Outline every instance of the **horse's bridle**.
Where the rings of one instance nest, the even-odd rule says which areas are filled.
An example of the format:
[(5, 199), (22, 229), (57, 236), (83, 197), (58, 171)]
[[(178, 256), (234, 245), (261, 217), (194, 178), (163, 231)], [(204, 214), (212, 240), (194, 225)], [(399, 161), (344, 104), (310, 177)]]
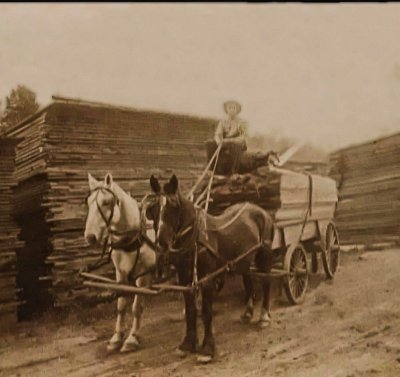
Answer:
[[(107, 248), (109, 248), (108, 257), (105, 263), (109, 263), (111, 258), (111, 254), (114, 248), (121, 248), (121, 241), (116, 243), (110, 243), (110, 236), (113, 235), (120, 236), (124, 236), (128, 237), (130, 233), (131, 233), (137, 236), (132, 238), (127, 245), (126, 243), (125, 246), (131, 246), (131, 249), (129, 251), (137, 250), (138, 253), (135, 260), (134, 266), (132, 270), (133, 272), (136, 268), (136, 266), (139, 259), (140, 247), (142, 243), (141, 238), (142, 233), (142, 229), (140, 229), (139, 232), (128, 230), (123, 232), (111, 229), (112, 224), (112, 220), (114, 216), (115, 210), (115, 206), (119, 204), (119, 200), (116, 195), (111, 189), (104, 187), (98, 187), (90, 192), (88, 198), (95, 192), (96, 192), (95, 200), (97, 208), (105, 224), (107, 233), (103, 243), (101, 256), (99, 258), (93, 265), (88, 266), (88, 269), (92, 270), (99, 267), (104, 264), (102, 262), (106, 252)], [(107, 217), (104, 213), (98, 200), (98, 196), (101, 191), (106, 191), (112, 195), (112, 200), (110, 210), (110, 215)], [(140, 227), (142, 228), (142, 222)]]
[[(179, 194), (176, 194), (176, 199), (178, 210), (178, 214), (176, 223), (172, 227), (173, 232), (172, 243), (167, 249), (166, 262), (168, 265), (169, 263), (170, 254), (178, 255), (180, 257), (187, 255), (192, 250), (192, 262), (192, 287), (198, 292), (198, 243), (199, 228), (200, 218), (198, 210), (196, 209), (195, 217), (193, 222), (187, 226), (183, 227), (182, 207)], [(191, 233), (190, 237), (178, 247), (174, 246), (174, 244), (183, 239), (190, 231)], [(160, 210), (160, 219), (162, 215), (161, 207)], [(168, 197), (165, 198), (168, 204)]]
[[(92, 191), (91, 191), (90, 195), (94, 192), (96, 192), (95, 200), (97, 208), (106, 226), (107, 232), (109, 232), (111, 227), (111, 223), (114, 216), (114, 211), (115, 205), (118, 205), (119, 201), (116, 195), (111, 189), (103, 187), (99, 187)], [(98, 196), (101, 191), (105, 191), (111, 194), (112, 196), (112, 201), (111, 205), (110, 214), (108, 218), (107, 218), (102, 210), (98, 200)]]
[[(193, 223), (183, 228), (182, 227), (182, 207), (180, 202), (179, 195), (176, 195), (178, 211), (177, 222), (172, 226), (173, 232), (173, 238), (172, 245), (168, 249), (169, 252), (178, 254), (189, 251), (196, 243), (198, 232), (199, 226), (199, 217), (197, 213), (196, 214)], [(192, 235), (183, 245), (178, 248), (173, 245), (180, 240), (190, 232), (192, 230)], [(168, 198), (166, 195), (166, 200), (168, 203)], [(160, 208), (160, 218), (162, 213)]]

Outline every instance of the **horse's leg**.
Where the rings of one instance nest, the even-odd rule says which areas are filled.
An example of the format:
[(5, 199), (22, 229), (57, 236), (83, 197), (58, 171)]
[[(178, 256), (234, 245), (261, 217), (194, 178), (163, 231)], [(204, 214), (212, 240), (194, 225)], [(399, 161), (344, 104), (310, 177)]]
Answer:
[[(197, 346), (197, 319), (196, 302), (195, 295), (189, 292), (184, 292), (185, 309), (186, 323), (186, 334), (184, 339), (178, 347), (177, 353), (181, 356), (185, 356), (189, 352), (196, 352)], [(191, 283), (190, 264), (183, 263), (178, 267), (179, 284), (185, 286)]]
[[(107, 348), (110, 351), (114, 351), (120, 348), (122, 344), (123, 340), (123, 334), (124, 322), (127, 304), (127, 298), (121, 295), (117, 300), (117, 317), (114, 334), (109, 341)], [(121, 283), (127, 284), (128, 278), (125, 274), (121, 273), (116, 266), (116, 282)]]
[[(270, 298), (271, 284), (269, 279), (262, 279), (263, 298), (260, 317), (259, 324), (262, 329), (269, 326), (271, 322), (270, 307)], [(268, 273), (271, 271), (272, 265), (272, 252), (270, 248), (271, 247), (263, 246), (261, 253), (259, 261), (259, 266), (260, 271)]]
[(254, 289), (252, 280), (250, 275), (248, 274), (243, 274), (242, 276), (245, 289), (245, 300), (246, 306), (244, 311), (240, 318), (243, 323), (249, 323), (251, 320), (253, 316), (254, 312)]
[[(201, 310), (201, 296), (199, 293), (196, 297), (196, 309), (199, 314)], [(183, 305), (182, 314), (182, 319), (183, 321), (186, 317), (185, 312), (186, 314), (185, 305)]]
[[(144, 295), (136, 294), (132, 306), (133, 321), (131, 329), (128, 336), (125, 341), (121, 349), (121, 352), (125, 352), (134, 351), (138, 349), (140, 345), (139, 334), (140, 324), (141, 318), (144, 308), (145, 299)], [(146, 275), (137, 279), (136, 283), (138, 287), (150, 286), (152, 278), (151, 275)]]
[(202, 318), (204, 326), (204, 339), (200, 350), (200, 354), (198, 357), (198, 361), (204, 363), (210, 362), (214, 358), (215, 350), (215, 343), (213, 335), (212, 326), (212, 308), (214, 289), (214, 282), (203, 286), (201, 290), (202, 296)]

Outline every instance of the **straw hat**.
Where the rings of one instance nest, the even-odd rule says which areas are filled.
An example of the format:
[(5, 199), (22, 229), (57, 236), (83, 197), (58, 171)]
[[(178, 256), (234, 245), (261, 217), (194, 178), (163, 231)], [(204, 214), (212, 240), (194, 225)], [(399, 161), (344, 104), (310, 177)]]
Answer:
[(241, 111), (241, 106), (237, 101), (233, 100), (230, 100), (223, 103), (225, 112), (227, 112), (227, 109), (228, 105), (235, 105), (237, 110), (235, 115), (239, 114)]

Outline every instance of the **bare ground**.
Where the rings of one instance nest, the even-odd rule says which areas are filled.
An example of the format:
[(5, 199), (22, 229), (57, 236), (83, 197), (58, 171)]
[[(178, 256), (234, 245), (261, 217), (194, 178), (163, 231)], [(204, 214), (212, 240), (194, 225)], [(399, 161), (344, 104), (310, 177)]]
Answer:
[(343, 255), (341, 267), (333, 282), (326, 281), (322, 273), (312, 277), (311, 284), (304, 303), (300, 306), (289, 306), (285, 297), (276, 296), (273, 306), (273, 322), (270, 328), (260, 330), (255, 324), (243, 325), (238, 320), (242, 310), (242, 290), (239, 278), (231, 278), (215, 303), (214, 325), (218, 355), (214, 363), (206, 365), (197, 365), (195, 355), (182, 360), (173, 352), (183, 336), (184, 324), (181, 319), (181, 300), (174, 296), (155, 297), (150, 299), (144, 314), (142, 333), (142, 348), (137, 352), (126, 354), (108, 354), (105, 350), (107, 340), (112, 334), (114, 325), (115, 303), (104, 303), (93, 308), (77, 310), (67, 313), (50, 314), (39, 320), (18, 325), (17, 329), (2, 334), (0, 341), (0, 376), (55, 376), (59, 377), (108, 376), (154, 377), (169, 376), (248, 376), (345, 377), (400, 376), (400, 250), (392, 250)]

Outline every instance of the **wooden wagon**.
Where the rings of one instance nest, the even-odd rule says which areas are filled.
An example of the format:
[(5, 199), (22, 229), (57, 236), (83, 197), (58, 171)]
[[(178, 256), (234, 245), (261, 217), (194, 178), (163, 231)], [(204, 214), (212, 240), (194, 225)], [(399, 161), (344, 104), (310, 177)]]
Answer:
[[(213, 184), (208, 187), (209, 191), (208, 198), (203, 194), (204, 200), (209, 207), (208, 211), (212, 214), (218, 215), (231, 205), (242, 202), (251, 202), (258, 205), (268, 211), (274, 219), (275, 225), (274, 237), (272, 246), (274, 258), (274, 266), (270, 274), (251, 271), (251, 276), (263, 279), (283, 279), (284, 287), (289, 301), (294, 304), (299, 304), (304, 300), (310, 272), (317, 272), (318, 266), (318, 258), (320, 254), (327, 278), (332, 279), (338, 268), (340, 259), (340, 248), (338, 231), (333, 220), (338, 200), (336, 184), (331, 178), (296, 172), (271, 166), (246, 174), (238, 175), (232, 177), (214, 176)], [(236, 260), (230, 262), (230, 266), (257, 250), (246, 251)], [(222, 268), (201, 280), (205, 282), (223, 272)], [(199, 191), (204, 193), (208, 188), (203, 186)]]

